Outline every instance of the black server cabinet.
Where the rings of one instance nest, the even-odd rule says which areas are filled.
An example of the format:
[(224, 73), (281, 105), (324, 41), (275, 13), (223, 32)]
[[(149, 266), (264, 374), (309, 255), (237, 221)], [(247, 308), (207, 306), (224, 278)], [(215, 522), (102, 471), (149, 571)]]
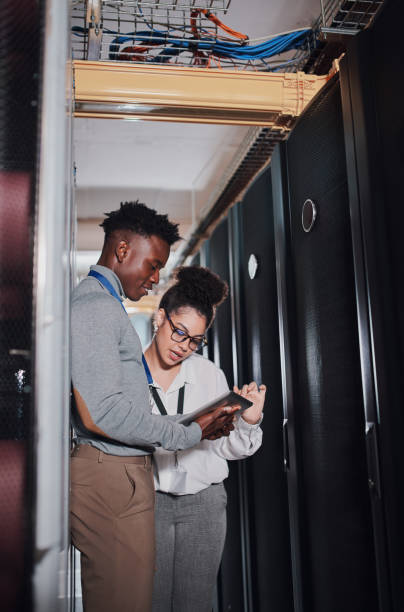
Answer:
[(251, 610), (264, 612), (271, 609), (280, 612), (293, 612), (293, 601), (286, 474), (284, 470), (282, 426), (283, 421), (276, 277), (274, 228), (272, 198), (271, 171), (267, 168), (253, 183), (233, 215), (239, 214), (239, 228), (240, 286), (238, 298), (242, 304), (240, 331), (244, 361), (243, 368), (244, 383), (251, 380), (268, 385), (268, 392), (262, 427), (264, 433), (262, 446), (257, 453), (245, 461), (246, 479), (246, 496), (248, 501), (251, 577)]
[[(272, 608), (280, 612), (293, 612), (293, 603), (287, 489), (283, 462), (282, 403), (273, 220), (271, 180), (270, 170), (266, 170), (251, 186), (244, 199), (231, 210), (229, 217), (218, 226), (205, 246), (202, 258), (211, 269), (230, 282), (230, 299), (219, 308), (217, 318), (209, 337), (211, 358), (223, 368), (231, 384), (234, 375), (238, 384), (254, 379), (268, 385), (268, 399), (263, 423), (264, 441), (262, 448), (251, 458), (235, 463), (230, 462), (230, 475), (226, 483), (229, 497), (228, 516), (228, 535), (219, 580), (219, 601), (221, 610), (237, 610), (241, 612), (264, 611)], [(258, 266), (256, 274), (252, 274), (254, 258)]]
[[(230, 298), (228, 297), (217, 310), (214, 325), (209, 340), (209, 348), (210, 358), (224, 371), (230, 388), (233, 386), (233, 366), (231, 344), (232, 327)], [(230, 280), (229, 251), (229, 239), (228, 235), (229, 227), (229, 222), (226, 218), (215, 230), (209, 241), (209, 268), (217, 274), (229, 284)]]
[(0, 599), (2, 611), (31, 610), (31, 577), (33, 558), (33, 466), (32, 455), (33, 433), (33, 353), (33, 260), (37, 159), (37, 147), (41, 45), (41, 3), (32, 0), (20, 1), (11, 0), (2, 2), (0, 10), (0, 210), (0, 521), (1, 525), (0, 544), (1, 553), (0, 568)]
[[(243, 577), (243, 569), (244, 565), (242, 539), (242, 514), (240, 506), (241, 484), (240, 466), (234, 462), (229, 462), (229, 476), (225, 482), (228, 499), (227, 504), (227, 536), (218, 581), (218, 597), (219, 609), (225, 611), (243, 612), (245, 596), (245, 581)], [(208, 355), (225, 373), (230, 389), (234, 381), (232, 343), (232, 324), (231, 301), (230, 295), (218, 309), (215, 321), (208, 334)], [(204, 245), (201, 255), (200, 261), (205, 264), (213, 271), (230, 284), (229, 231), (229, 220), (225, 219), (215, 230), (209, 240)]]
[(354, 273), (340, 89), (338, 80), (334, 79), (306, 110), (287, 143), (278, 147), (273, 160), (273, 176), (276, 231), (284, 232), (277, 240), (278, 270), (287, 277), (278, 279), (278, 285), (286, 295), (280, 296), (281, 318), (288, 323), (287, 338), (281, 335), (287, 383), (292, 389), (286, 408), (292, 418), (289, 424), (289, 453), (294, 459), (289, 468), (289, 480), (292, 544), (294, 558), (295, 612), (352, 612), (378, 610), (374, 550), (365, 443), (365, 427), (355, 295)]
[(349, 190), (355, 260), (355, 276), (361, 346), (363, 387), (369, 455), (369, 471), (377, 560), (380, 608), (381, 612), (398, 612), (404, 609), (404, 529), (402, 520), (404, 509), (404, 465), (402, 449), (402, 433), (404, 429), (404, 291), (402, 279), (404, 211), (404, 153), (404, 113), (402, 104), (398, 103), (404, 92), (403, 80), (396, 77), (403, 72), (400, 57), (402, 4), (399, 0), (389, 0), (371, 29), (362, 33), (351, 42), (341, 64), (341, 80)]

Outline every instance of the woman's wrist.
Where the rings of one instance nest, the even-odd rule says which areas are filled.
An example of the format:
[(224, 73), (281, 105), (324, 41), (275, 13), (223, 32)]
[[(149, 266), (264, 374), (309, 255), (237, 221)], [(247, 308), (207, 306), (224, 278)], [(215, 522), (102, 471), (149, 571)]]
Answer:
[(262, 411), (258, 416), (254, 417), (250, 417), (244, 413), (241, 416), (241, 417), (245, 423), (246, 423), (249, 425), (255, 425), (259, 424), (262, 420)]

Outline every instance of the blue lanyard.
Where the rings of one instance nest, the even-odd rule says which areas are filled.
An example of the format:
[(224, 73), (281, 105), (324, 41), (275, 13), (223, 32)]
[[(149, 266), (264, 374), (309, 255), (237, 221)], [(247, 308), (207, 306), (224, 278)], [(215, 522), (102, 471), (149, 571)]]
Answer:
[[(125, 312), (126, 314), (126, 310), (118, 294), (113, 286), (110, 282), (105, 276), (98, 272), (94, 270), (90, 270), (88, 275), (96, 278), (108, 291), (113, 297), (117, 299)], [(142, 354), (142, 361), (145, 371), (147, 378), (148, 383), (150, 386), (153, 382), (153, 379), (150, 370), (143, 353)]]
[(144, 354), (142, 354), (142, 360), (143, 364), (146, 374), (149, 386), (153, 384), (153, 380), (149, 367), (145, 358)]
[(125, 312), (126, 312), (126, 310), (118, 294), (113, 286), (110, 282), (105, 276), (94, 270), (90, 270), (90, 271), (87, 276), (91, 276), (97, 278), (101, 284), (105, 287), (112, 296), (117, 299)]

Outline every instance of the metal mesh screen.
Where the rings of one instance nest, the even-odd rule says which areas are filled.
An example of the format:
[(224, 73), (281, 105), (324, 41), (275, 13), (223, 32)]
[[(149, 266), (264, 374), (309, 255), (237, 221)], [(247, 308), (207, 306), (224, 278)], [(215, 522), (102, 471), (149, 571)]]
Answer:
[(0, 175), (0, 190), (2, 202), (0, 217), (0, 336), (1, 354), (0, 393), (1, 401), (0, 424), (0, 439), (25, 439), (28, 434), (28, 426), (31, 397), (31, 334), (32, 280), (30, 276), (32, 261), (27, 254), (30, 244), (30, 212), (32, 180), (32, 173), (25, 171), (11, 171), (1, 170)]
[[(91, 3), (86, 0), (72, 3), (73, 59), (114, 60), (140, 62), (158, 60), (160, 64), (168, 61), (183, 64), (191, 63), (194, 57), (192, 52), (184, 53), (176, 56), (170, 55), (170, 49), (161, 45), (161, 40), (152, 40), (152, 32), (162, 32), (162, 37), (170, 36), (174, 39), (187, 39), (193, 36), (193, 32), (200, 31), (215, 39), (218, 35), (218, 26), (201, 12), (207, 9), (213, 13), (226, 14), (231, 0), (208, 0), (124, 1), (94, 2), (93, 5), (99, 7), (98, 17), (96, 11), (93, 20), (91, 14)], [(92, 20), (99, 40), (94, 51), (88, 47), (92, 32), (87, 29)], [(141, 43), (128, 40), (124, 45), (124, 39), (136, 33), (145, 33), (146, 40)]]
[(383, 4), (384, 0), (320, 0), (319, 15), (310, 28), (257, 39), (251, 38), (248, 32), (238, 32), (226, 26), (225, 17), (230, 8), (231, 0), (166, 0), (162, 1), (126, 0), (77, 0), (72, 2), (72, 46), (74, 59), (122, 61), (142, 63), (174, 64), (207, 68), (246, 69), (250, 70), (295, 72), (309, 69), (324, 46), (324, 36), (328, 32), (354, 34), (370, 25)]
[(309, 29), (256, 39), (249, 39), (248, 32), (237, 32), (227, 26), (225, 17), (230, 8), (231, 0), (171, 0), (146, 2), (141, 0), (110, 1), (102, 0), (78, 0), (72, 3), (72, 46), (74, 59), (124, 61), (143, 63), (173, 64), (209, 68), (267, 70), (299, 70), (317, 44), (315, 33)]
[(30, 610), (31, 526), (30, 506), (32, 489), (31, 477), (32, 461), (28, 460), (31, 447), (32, 431), (32, 320), (33, 221), (34, 216), (38, 97), (40, 54), (40, 4), (34, 0), (4, 0), (0, 8), (0, 279), (0, 524), (0, 548), (2, 552), (0, 563), (0, 601), (3, 610)]
[(368, 27), (375, 17), (385, 0), (362, 0), (358, 1), (350, 0), (332, 0), (327, 3), (322, 2), (322, 14), (321, 16), (323, 28), (330, 31), (337, 29), (343, 31), (347, 31), (351, 30), (356, 31)]

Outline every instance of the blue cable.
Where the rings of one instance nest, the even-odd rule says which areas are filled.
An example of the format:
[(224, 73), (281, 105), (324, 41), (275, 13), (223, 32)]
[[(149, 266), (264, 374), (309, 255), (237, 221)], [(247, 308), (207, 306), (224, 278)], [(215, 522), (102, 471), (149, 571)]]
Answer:
[(118, 36), (111, 42), (110, 51), (116, 52), (116, 46), (128, 42), (141, 42), (145, 43), (150, 42), (170, 44), (173, 47), (182, 50), (192, 50), (194, 49), (210, 51), (214, 54), (220, 57), (225, 57), (242, 60), (251, 60), (271, 57), (286, 51), (299, 48), (307, 42), (308, 35), (312, 31), (308, 29), (303, 31), (280, 36), (263, 43), (256, 45), (244, 46), (234, 43), (221, 42), (206, 38), (197, 40), (193, 39), (176, 39), (168, 37), (161, 37), (161, 35), (154, 32), (151, 33), (139, 32), (132, 36)]
[[(122, 44), (130, 42), (135, 43), (150, 43), (171, 45), (150, 61), (162, 62), (162, 55), (166, 62), (170, 56), (175, 56), (184, 51), (193, 51), (197, 49), (203, 51), (208, 51), (220, 58), (225, 58), (243, 61), (250, 61), (269, 58), (287, 51), (301, 48), (307, 43), (312, 30), (308, 29), (281, 35), (259, 44), (251, 45), (222, 41), (207, 36), (200, 39), (188, 38), (182, 39), (171, 37), (165, 33), (154, 29), (148, 31), (132, 32), (122, 35), (112, 30), (104, 29), (104, 34), (117, 35), (111, 42), (109, 48), (109, 59), (115, 60), (120, 51), (119, 49)], [(86, 35), (86, 30), (78, 26), (73, 26), (72, 30), (75, 35), (82, 36)]]

